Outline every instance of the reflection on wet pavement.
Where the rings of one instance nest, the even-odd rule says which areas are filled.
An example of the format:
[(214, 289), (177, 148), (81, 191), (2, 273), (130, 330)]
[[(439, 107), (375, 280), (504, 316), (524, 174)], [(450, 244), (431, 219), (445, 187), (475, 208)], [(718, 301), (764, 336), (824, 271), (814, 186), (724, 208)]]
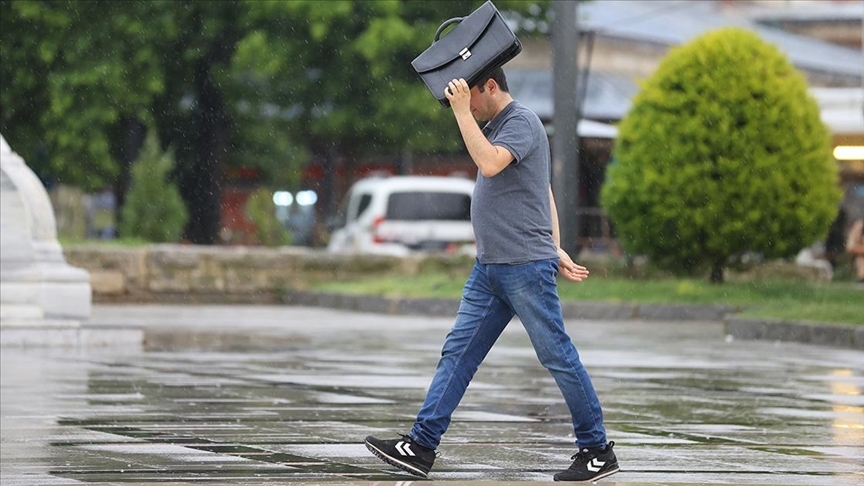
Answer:
[[(145, 325), (147, 342), (143, 348), (72, 350), (2, 349), (2, 450), (0, 480), (3, 485), (190, 482), (251, 484), (281, 482), (394, 483), (413, 479), (377, 461), (361, 443), (366, 435), (391, 436), (408, 430), (430, 379), (451, 319), (360, 314), (319, 309), (275, 307), (96, 306), (94, 321)], [(615, 440), (622, 471), (602, 483), (703, 484), (769, 484), (848, 485), (864, 483), (864, 360), (857, 351), (784, 343), (725, 341), (720, 323), (688, 323), (568, 321), (568, 326), (603, 402), (610, 439)], [(566, 467), (574, 450), (567, 411), (552, 378), (540, 367), (518, 320), (510, 326), (477, 374), (443, 442), (430, 479), (441, 481), (549, 481), (553, 472)]]

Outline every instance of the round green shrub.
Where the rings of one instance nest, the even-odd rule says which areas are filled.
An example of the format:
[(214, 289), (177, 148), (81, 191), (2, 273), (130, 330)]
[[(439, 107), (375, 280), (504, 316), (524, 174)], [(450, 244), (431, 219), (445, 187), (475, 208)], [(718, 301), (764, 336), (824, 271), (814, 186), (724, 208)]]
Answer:
[(608, 170), (600, 200), (616, 228), (622, 248), (634, 255), (643, 255), (662, 268), (682, 273), (695, 273), (711, 269), (711, 280), (722, 281), (724, 266), (750, 258), (788, 258), (824, 236), (836, 214), (841, 194), (837, 184), (837, 169), (832, 158), (829, 133), (821, 121), (818, 106), (808, 93), (806, 81), (778, 49), (747, 30), (730, 28), (713, 31), (671, 51), (635, 97), (632, 109), (620, 124), (614, 162)]

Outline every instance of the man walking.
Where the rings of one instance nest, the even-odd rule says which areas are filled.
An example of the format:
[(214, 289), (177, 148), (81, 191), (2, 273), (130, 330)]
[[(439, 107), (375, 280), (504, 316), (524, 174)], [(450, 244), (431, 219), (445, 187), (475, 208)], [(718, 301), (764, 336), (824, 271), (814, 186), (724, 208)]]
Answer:
[[(587, 269), (575, 263), (560, 246), (557, 214), (550, 184), (550, 152), (544, 128), (536, 115), (511, 97), (503, 70), (499, 68), (471, 89), (463, 79), (452, 79), (445, 91), (469, 154), (479, 169), (471, 207), (471, 217), (477, 243), (477, 261), (465, 285), (457, 318), (443, 345), (442, 355), (425, 400), (409, 433), (400, 439), (388, 440), (367, 437), (365, 442), (370, 451), (386, 462), (407, 472), (425, 478), (433, 466), (437, 448), (455, 410), (480, 364), (514, 315), (520, 318), (542, 365), (549, 370), (562, 393), (571, 414), (578, 452), (572, 457), (572, 466), (554, 475), (555, 481), (594, 481), (619, 471), (612, 441), (607, 443), (601, 407), (591, 381), (564, 326), (556, 280), (558, 274), (571, 281), (580, 282), (589, 277)], [(487, 122), (481, 131), (475, 120)]]

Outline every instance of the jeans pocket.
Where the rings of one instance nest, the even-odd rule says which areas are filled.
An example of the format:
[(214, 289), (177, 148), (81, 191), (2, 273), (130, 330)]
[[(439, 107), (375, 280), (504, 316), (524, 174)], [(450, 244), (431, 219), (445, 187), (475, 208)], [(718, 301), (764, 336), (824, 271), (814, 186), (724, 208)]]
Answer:
[(501, 289), (508, 295), (526, 288), (536, 283), (536, 278), (535, 262), (528, 262), (524, 263), (506, 264), (498, 266), (497, 279)]

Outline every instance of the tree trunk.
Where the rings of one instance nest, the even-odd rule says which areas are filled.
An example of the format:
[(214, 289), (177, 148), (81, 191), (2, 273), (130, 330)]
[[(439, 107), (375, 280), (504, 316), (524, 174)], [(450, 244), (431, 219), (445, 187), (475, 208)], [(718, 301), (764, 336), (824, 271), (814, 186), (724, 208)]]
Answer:
[(321, 210), (328, 218), (333, 215), (338, 204), (336, 197), (337, 171), (341, 159), (339, 148), (334, 145), (330, 145), (325, 149), (324, 156), (323, 176), (319, 192), (319, 199), (321, 202)]
[(710, 282), (718, 284), (724, 282), (724, 265), (721, 263), (713, 263), (710, 278)]
[(397, 161), (397, 175), (412, 175), (414, 168), (414, 154), (412, 150), (408, 148), (403, 148), (401, 156)]
[(131, 186), (131, 165), (138, 160), (145, 139), (147, 126), (134, 116), (123, 116), (118, 123), (118, 134), (116, 140), (119, 140), (115, 148), (115, 152), (120, 166), (119, 174), (113, 185), (113, 190), (116, 202), (115, 214), (116, 228), (121, 228), (121, 210), (125, 202), (125, 198)]
[(190, 215), (185, 232), (186, 237), (191, 243), (209, 245), (217, 243), (220, 228), (221, 188), (221, 170), (227, 158), (229, 123), (228, 117), (221, 94), (213, 82), (210, 72), (210, 63), (202, 59), (196, 68), (195, 83), (197, 104), (196, 123), (196, 152), (195, 162), (184, 174), (183, 186)]

